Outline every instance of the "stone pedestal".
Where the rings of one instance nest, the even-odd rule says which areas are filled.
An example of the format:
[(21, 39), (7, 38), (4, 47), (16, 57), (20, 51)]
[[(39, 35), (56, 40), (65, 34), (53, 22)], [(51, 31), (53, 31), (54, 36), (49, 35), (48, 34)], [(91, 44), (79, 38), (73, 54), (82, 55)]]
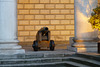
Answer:
[(71, 46), (67, 48), (70, 50), (72, 50), (78, 52), (91, 52), (91, 51), (95, 52), (93, 51), (97, 52), (97, 44), (96, 40), (98, 37), (98, 31), (93, 29), (91, 25), (88, 21), (94, 8), (98, 7), (97, 6), (97, 0), (74, 0), (75, 2), (74, 1), (75, 6), (74, 10), (75, 8), (75, 37), (70, 39), (74, 41), (75, 42), (70, 44)]
[(18, 42), (17, 37), (17, 0), (0, 0), (0, 55), (5, 55), (20, 54), (25, 53), (25, 50), (21, 49), (22, 47), (18, 45), (19, 40)]

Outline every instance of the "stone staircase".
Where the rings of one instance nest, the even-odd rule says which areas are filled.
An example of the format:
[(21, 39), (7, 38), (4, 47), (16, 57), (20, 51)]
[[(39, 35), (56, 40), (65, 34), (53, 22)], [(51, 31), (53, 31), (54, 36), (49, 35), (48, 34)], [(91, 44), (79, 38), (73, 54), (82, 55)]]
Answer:
[(100, 67), (100, 55), (95, 55), (95, 56), (87, 54), (82, 54), (84, 53), (78, 54), (74, 53), (76, 52), (72, 52), (65, 50), (59, 50), (55, 51), (40, 51), (36, 52), (30, 51), (26, 52), (26, 54), (22, 54), (9, 56), (5, 55), (7, 56), (0, 55), (0, 67)]

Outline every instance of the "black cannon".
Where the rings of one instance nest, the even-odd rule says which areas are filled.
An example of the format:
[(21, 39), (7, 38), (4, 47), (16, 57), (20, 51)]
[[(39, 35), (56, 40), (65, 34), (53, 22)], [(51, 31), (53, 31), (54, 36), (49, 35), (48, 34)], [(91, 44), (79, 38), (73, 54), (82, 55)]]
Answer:
[(44, 27), (42, 28), (37, 32), (36, 39), (33, 43), (32, 48), (33, 46), (34, 51), (37, 51), (42, 48), (50, 48), (51, 51), (53, 51), (55, 47), (55, 44), (53, 40), (50, 40), (50, 32), (47, 27)]

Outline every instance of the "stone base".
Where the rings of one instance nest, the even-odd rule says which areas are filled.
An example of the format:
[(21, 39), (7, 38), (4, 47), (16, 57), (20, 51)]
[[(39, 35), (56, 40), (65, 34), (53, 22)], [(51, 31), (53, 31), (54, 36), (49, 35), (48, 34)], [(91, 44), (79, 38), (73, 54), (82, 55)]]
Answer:
[(18, 44), (19, 41), (17, 40), (0, 40), (0, 55), (11, 55), (20, 54), (24, 54), (25, 52), (25, 50), (21, 48), (23, 47), (19, 45)]
[(74, 40), (74, 37), (71, 37), (70, 40), (70, 46), (67, 46), (67, 49), (71, 51), (80, 52), (97, 52), (98, 49), (97, 48), (98, 45), (97, 42), (91, 42), (93, 41), (89, 42), (84, 42), (86, 41), (82, 42), (74, 42), (73, 38)]
[(67, 49), (71, 51), (74, 51), (79, 53), (84, 52), (97, 52), (97, 47), (86, 47), (88, 48), (85, 47), (81, 48), (68, 46)]
[(11, 55), (20, 54), (24, 54), (25, 52), (25, 50), (23, 49), (12, 50), (8, 50), (4, 49), (6, 50), (0, 50), (0, 55)]

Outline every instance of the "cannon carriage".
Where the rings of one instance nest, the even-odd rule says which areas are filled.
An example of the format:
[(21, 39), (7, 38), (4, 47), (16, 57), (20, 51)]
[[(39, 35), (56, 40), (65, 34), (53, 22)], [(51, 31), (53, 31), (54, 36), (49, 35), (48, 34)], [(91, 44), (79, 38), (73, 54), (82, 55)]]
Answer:
[(55, 44), (53, 40), (50, 40), (50, 32), (48, 28), (46, 27), (41, 28), (39, 31), (38, 31), (36, 35), (36, 39), (33, 43), (32, 48), (33, 46), (34, 51), (37, 51), (42, 48), (49, 48), (52, 52), (54, 50), (55, 46)]

